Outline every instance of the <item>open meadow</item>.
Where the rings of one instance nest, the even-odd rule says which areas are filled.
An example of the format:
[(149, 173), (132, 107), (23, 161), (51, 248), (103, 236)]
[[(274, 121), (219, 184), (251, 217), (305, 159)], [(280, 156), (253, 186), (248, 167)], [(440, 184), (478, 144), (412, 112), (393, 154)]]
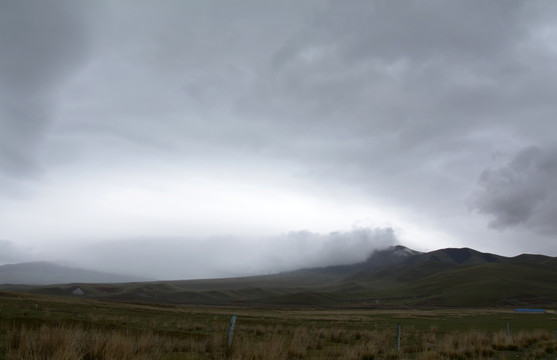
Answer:
[[(260, 309), (143, 304), (12, 293), (0, 293), (0, 359), (226, 359), (468, 359), (557, 359), (557, 315), (551, 313), (541, 314), (516, 313), (511, 309), (429, 309), (425, 310), (383, 309), (265, 308)], [(232, 313), (238, 316), (231, 348), (227, 353), (228, 330)], [(401, 329), (399, 344), (397, 337), (398, 323)]]

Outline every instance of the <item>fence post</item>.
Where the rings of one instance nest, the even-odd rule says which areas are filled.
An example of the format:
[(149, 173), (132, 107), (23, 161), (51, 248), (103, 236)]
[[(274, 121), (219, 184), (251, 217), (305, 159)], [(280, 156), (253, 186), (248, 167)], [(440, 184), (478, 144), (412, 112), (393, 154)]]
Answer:
[(227, 358), (231, 348), (233, 337), (234, 330), (236, 319), (236, 315), (232, 315), (229, 328), (227, 346)]
[(507, 337), (510, 337), (510, 328), (509, 321), (506, 322), (506, 327)]
[(401, 325), (399, 322), (397, 325), (397, 351), (400, 352), (400, 348), (401, 332)]

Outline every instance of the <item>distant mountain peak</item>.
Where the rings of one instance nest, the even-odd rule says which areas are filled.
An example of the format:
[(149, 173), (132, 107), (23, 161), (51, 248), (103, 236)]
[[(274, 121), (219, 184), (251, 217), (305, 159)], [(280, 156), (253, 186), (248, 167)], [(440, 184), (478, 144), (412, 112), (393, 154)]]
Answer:
[(402, 245), (396, 245), (385, 248), (387, 249), (374, 250), (370, 256), (369, 255), (368, 261), (375, 258), (389, 256), (389, 257), (404, 258), (416, 255), (422, 254), (422, 252), (416, 251), (406, 247)]
[(396, 246), (391, 246), (385, 249), (372, 251), (372, 253), (365, 262), (366, 264), (366, 269), (372, 269), (387, 265), (398, 263), (402, 261), (407, 258), (418, 255), (422, 254), (421, 252), (413, 250), (401, 245), (394, 245)]
[(421, 254), (421, 252), (413, 250), (401, 245), (397, 245), (395, 246), (391, 246), (386, 250), (390, 252), (391, 252), (392, 255), (400, 258), (404, 258), (412, 256)]

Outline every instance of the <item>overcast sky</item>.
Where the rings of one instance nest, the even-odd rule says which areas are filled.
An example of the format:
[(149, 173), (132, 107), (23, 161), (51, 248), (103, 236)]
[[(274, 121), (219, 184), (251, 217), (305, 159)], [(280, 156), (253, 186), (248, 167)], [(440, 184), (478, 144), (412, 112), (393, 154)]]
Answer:
[(301, 267), (354, 262), (365, 259), (373, 249), (400, 243), (422, 252), (446, 247), (468, 247), (504, 255), (539, 253), (557, 255), (557, 2), (512, 0), (336, 1), (315, 0), (275, 1), (247, 0), (195, 1), (20, 1), (0, 0), (0, 263), (36, 260), (56, 260), (91, 268), (167, 279), (227, 276), (280, 271)]

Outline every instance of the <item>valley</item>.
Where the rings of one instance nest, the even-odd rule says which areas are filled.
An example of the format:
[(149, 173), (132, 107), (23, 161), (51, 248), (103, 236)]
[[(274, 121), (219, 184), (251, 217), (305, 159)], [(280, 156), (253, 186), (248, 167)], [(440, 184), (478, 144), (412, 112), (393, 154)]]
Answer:
[(379, 309), (402, 308), (483, 307), (557, 307), (557, 285), (552, 279), (557, 279), (557, 258), (540, 255), (522, 255), (510, 258), (492, 254), (483, 253), (470, 249), (443, 249), (425, 253), (416, 252), (400, 245), (383, 250), (373, 252), (365, 262), (347, 265), (305, 269), (269, 275), (222, 279), (107, 283), (75, 282), (64, 284), (30, 286), (9, 284), (0, 285), (0, 289), (38, 294), (124, 301), (186, 305), (232, 306), (254, 308), (285, 307), (333, 308), (375, 308)]
[[(468, 249), (445, 249), (424, 253), (397, 246), (372, 253), (364, 263), (304, 269), (269, 275), (235, 278), (168, 281), (106, 282), (77, 282), (62, 284), (0, 284), (0, 360), (31, 359), (262, 359), (457, 359), (553, 359), (557, 351), (557, 287), (553, 279), (557, 278), (556, 258), (540, 255), (522, 255), (510, 258)], [(232, 340), (228, 336), (232, 314), (237, 318)], [(516, 312), (516, 308), (541, 309), (541, 312)], [(29, 274), (29, 269), (21, 264), (19, 277)], [(41, 263), (40, 269), (63, 269)], [(72, 274), (99, 274), (72, 270)]]

